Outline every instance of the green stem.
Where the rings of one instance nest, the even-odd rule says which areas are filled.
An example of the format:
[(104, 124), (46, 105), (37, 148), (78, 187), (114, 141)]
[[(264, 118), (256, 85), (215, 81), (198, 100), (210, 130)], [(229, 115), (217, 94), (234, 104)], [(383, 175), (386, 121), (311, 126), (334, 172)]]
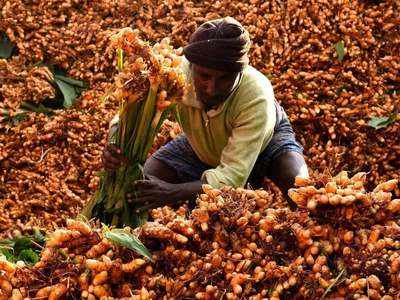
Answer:
[(125, 153), (126, 157), (128, 157), (131, 161), (135, 155), (132, 151), (133, 147), (133, 146), (137, 138), (138, 132), (141, 122), (143, 122), (142, 118), (143, 114), (145, 103), (145, 101), (140, 101), (138, 104), (139, 108), (138, 109), (138, 113), (136, 118), (131, 120), (133, 128), (133, 129), (128, 142), (126, 146)]
[(117, 48), (117, 67), (120, 72), (122, 71), (123, 67), (123, 50), (119, 48), (118, 50)]
[(151, 124), (151, 129), (150, 129), (148, 138), (146, 140), (147, 144), (145, 146), (143, 151), (142, 152), (141, 161), (145, 161), (151, 148), (154, 143), (154, 140), (157, 133), (162, 125), (162, 124), (167, 117), (174, 108), (175, 110), (175, 104), (173, 104), (166, 109), (162, 111), (158, 110), (157, 111), (155, 115)]
[[(145, 139), (147, 135), (149, 128), (151, 124), (156, 107), (155, 106), (158, 87), (158, 83), (150, 87), (144, 108), (143, 113), (141, 116), (141, 121), (133, 147), (132, 151), (131, 151), (133, 160), (136, 160), (142, 157), (141, 153), (139, 152), (142, 148), (144, 143), (146, 143)], [(143, 163), (141, 160), (139, 163)]]

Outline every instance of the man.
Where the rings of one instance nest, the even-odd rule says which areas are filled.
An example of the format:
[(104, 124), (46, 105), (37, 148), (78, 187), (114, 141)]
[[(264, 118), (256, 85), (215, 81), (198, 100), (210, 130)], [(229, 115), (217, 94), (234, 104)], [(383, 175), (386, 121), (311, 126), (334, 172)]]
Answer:
[[(252, 188), (259, 188), (265, 175), (273, 180), (286, 195), (296, 176), (308, 177), (307, 167), (302, 154), (302, 148), (296, 141), (292, 128), (284, 111), (275, 100), (272, 87), (267, 78), (248, 64), (249, 60), (247, 54), (250, 47), (249, 33), (233, 18), (228, 17), (203, 23), (193, 34), (184, 50), (184, 55), (187, 61), (184, 65), (192, 89), (178, 105), (179, 122), (184, 134), (162, 147), (146, 161), (144, 168), (146, 179), (135, 182), (138, 192), (134, 201), (145, 203), (157, 202), (161, 205), (175, 201), (194, 199), (201, 191), (202, 184), (207, 183), (217, 188), (226, 185), (237, 187), (243, 186), (248, 182)], [(106, 169), (117, 169), (125, 160), (109, 145), (103, 152), (103, 162)]]

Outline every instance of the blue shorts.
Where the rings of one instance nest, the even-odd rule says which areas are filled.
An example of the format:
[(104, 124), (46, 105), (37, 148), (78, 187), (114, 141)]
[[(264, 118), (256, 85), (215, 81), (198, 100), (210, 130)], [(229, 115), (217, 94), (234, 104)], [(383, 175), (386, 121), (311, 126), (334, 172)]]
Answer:
[[(294, 152), (303, 153), (303, 147), (296, 141), (294, 132), (286, 114), (278, 104), (277, 109), (281, 110), (277, 115), (277, 124), (274, 129), (274, 135), (264, 151), (260, 153), (251, 173), (248, 181), (255, 189), (262, 178), (267, 176), (271, 169), (271, 163), (282, 154), (288, 152)], [(185, 135), (182, 134), (162, 147), (151, 156), (153, 158), (163, 162), (175, 170), (178, 177), (176, 183), (182, 183), (200, 180), (204, 171), (214, 168), (201, 161), (195, 153)]]

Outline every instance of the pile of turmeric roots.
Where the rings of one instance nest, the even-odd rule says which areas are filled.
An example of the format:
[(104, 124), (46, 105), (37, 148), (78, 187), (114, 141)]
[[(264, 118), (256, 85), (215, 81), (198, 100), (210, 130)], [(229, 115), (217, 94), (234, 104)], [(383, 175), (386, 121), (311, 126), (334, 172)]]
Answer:
[(344, 171), (333, 177), (321, 175), (313, 179), (296, 179), (296, 188), (290, 190), (289, 196), (299, 207), (291, 211), (284, 199), (270, 191), (224, 188), (220, 190), (205, 185), (194, 209), (190, 210), (184, 205), (176, 209), (162, 207), (151, 211), (151, 221), (134, 230), (127, 228), (120, 231), (140, 239), (152, 255), (145, 257), (107, 237), (111, 229), (91, 221), (68, 220), (66, 228), (59, 229), (49, 234), (39, 262), (32, 266), (15, 265), (3, 260), (0, 265), (3, 274), (1, 278), (1, 294), (4, 299), (43, 298), (58, 299), (67, 297), (71, 299), (301, 299), (369, 299), (397, 299), (400, 286), (400, 227), (398, 223), (400, 200), (392, 198), (392, 191), (398, 183), (396, 179), (379, 184), (371, 191), (366, 189), (367, 173), (358, 173), (351, 177)]

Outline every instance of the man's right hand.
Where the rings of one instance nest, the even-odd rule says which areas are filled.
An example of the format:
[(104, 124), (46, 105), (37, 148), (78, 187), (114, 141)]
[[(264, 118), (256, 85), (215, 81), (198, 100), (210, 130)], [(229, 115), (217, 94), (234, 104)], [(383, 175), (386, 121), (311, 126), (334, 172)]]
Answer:
[(121, 152), (123, 151), (114, 145), (107, 144), (105, 148), (103, 149), (102, 162), (105, 169), (109, 171), (112, 171), (117, 169), (127, 162), (127, 158), (124, 157)]

